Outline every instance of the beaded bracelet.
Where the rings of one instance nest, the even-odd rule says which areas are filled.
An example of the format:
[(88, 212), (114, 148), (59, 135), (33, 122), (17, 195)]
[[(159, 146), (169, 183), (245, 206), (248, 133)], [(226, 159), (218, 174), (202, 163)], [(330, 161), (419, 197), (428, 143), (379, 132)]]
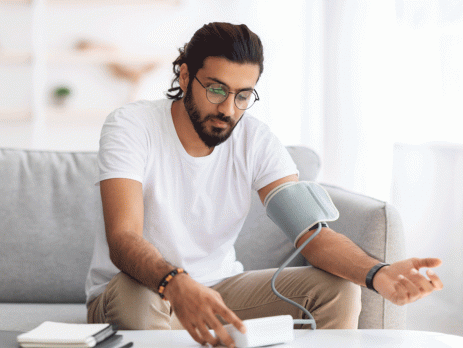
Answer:
[(172, 280), (175, 275), (182, 273), (188, 274), (186, 271), (181, 268), (176, 268), (178, 269), (173, 270), (166, 275), (162, 280), (158, 288), (158, 292), (160, 296), (163, 300), (167, 300), (165, 297), (164, 292), (166, 287), (170, 280)]

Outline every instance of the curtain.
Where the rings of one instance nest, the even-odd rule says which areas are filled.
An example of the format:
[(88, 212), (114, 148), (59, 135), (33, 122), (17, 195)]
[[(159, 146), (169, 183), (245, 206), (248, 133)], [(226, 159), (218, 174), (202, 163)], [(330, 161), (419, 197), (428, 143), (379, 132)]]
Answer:
[(381, 199), (389, 201), (399, 209), (405, 225), (407, 256), (435, 256), (443, 258), (444, 264), (437, 272), (444, 280), (445, 290), (408, 306), (408, 328), (452, 333), (461, 335), (463, 302), (461, 291), (463, 226), (463, 144), (459, 122), (463, 114), (463, 1), (439, 0), (410, 0), (380, 1), (346, 0), (347, 1), (324, 1), (324, 104), (322, 137), (324, 169), (321, 180)]
[(408, 256), (425, 257), (440, 257), (444, 263), (436, 271), (444, 283), (444, 290), (436, 293), (411, 305), (408, 311), (407, 325), (409, 329), (417, 329), (450, 333), (461, 335), (463, 302), (461, 291), (463, 285), (463, 145), (452, 145), (444, 143), (430, 143), (421, 145), (396, 144), (394, 148), (394, 163), (392, 193), (392, 203), (400, 212), (404, 221), (406, 249)]
[(395, 37), (394, 25), (395, 15), (394, 3), (389, 1), (348, 0), (350, 1), (325, 1), (324, 108), (324, 125), (323, 134), (324, 154), (323, 158), (324, 168), (322, 180), (359, 192), (378, 197), (384, 197), (385, 187), (378, 183), (390, 182), (390, 167), (393, 160), (388, 137), (391, 129), (390, 123), (394, 108), (393, 97), (395, 91), (391, 88), (396, 80), (396, 66), (397, 54), (394, 49)]

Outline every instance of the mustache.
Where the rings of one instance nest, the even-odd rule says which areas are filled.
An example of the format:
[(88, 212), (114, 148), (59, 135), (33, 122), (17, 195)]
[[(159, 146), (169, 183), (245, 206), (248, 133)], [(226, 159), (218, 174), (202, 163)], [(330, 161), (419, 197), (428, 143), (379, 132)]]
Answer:
[(232, 124), (233, 123), (231, 118), (230, 116), (226, 116), (222, 113), (220, 113), (216, 115), (211, 114), (207, 115), (203, 122), (205, 122), (209, 120), (216, 119), (223, 122), (230, 124)]

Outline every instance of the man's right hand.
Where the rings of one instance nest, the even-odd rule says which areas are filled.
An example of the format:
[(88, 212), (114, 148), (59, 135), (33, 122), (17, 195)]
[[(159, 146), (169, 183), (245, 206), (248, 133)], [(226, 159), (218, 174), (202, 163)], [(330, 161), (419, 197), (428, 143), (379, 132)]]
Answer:
[[(194, 340), (203, 345), (207, 343), (215, 346), (221, 343), (229, 347), (234, 347), (234, 342), (226, 330), (217, 317), (218, 314), (227, 322), (234, 325), (240, 332), (245, 333), (246, 329), (242, 321), (237, 317), (235, 313), (226, 306), (220, 294), (216, 291), (194, 281), (191, 277), (183, 273), (175, 276), (168, 284), (165, 289), (164, 294), (171, 304), (174, 312), (183, 326), (187, 330)], [(209, 329), (214, 330), (216, 337), (212, 336)]]

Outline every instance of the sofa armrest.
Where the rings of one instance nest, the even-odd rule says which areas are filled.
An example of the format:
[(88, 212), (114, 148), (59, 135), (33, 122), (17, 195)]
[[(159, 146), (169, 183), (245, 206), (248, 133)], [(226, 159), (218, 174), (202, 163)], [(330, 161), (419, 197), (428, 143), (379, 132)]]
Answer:
[[(336, 221), (329, 224), (332, 229), (347, 236), (367, 253), (381, 261), (392, 263), (405, 258), (403, 225), (398, 211), (388, 203), (348, 191), (335, 186), (323, 185), (330, 195), (340, 214), (340, 218)], [(405, 329), (405, 307), (398, 307), (367, 288), (362, 288), (362, 310), (359, 321), (359, 329)]]

